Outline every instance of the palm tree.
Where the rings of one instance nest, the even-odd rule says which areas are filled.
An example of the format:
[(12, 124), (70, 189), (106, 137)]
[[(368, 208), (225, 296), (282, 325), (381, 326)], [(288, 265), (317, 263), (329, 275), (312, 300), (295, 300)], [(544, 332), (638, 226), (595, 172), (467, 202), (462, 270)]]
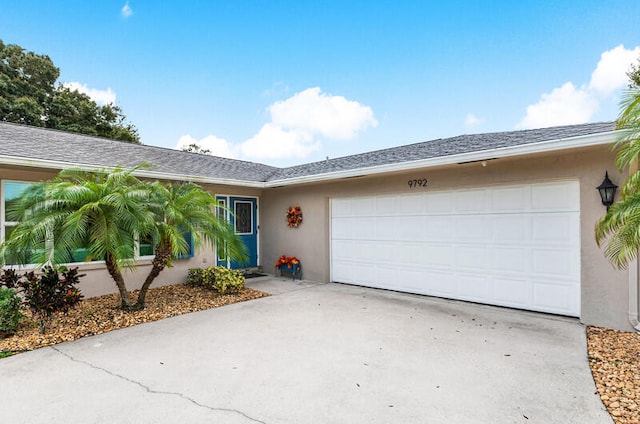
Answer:
[(62, 170), (53, 181), (38, 183), (30, 186), (7, 212), (10, 219), (18, 222), (7, 239), (0, 247), (0, 262), (8, 257), (19, 264), (58, 264), (72, 261), (72, 251), (86, 247), (91, 257), (104, 259), (108, 272), (115, 282), (120, 293), (122, 308), (132, 309), (122, 272), (123, 267), (134, 267), (135, 243), (138, 237), (154, 233), (154, 212), (148, 206), (150, 188), (132, 174), (141, 166), (128, 170), (120, 168), (110, 171), (85, 172), (77, 169)]
[[(7, 212), (9, 219), (18, 222), (0, 248), (0, 264), (9, 258), (12, 263), (26, 264), (53, 265), (72, 261), (73, 250), (87, 248), (89, 257), (104, 259), (108, 272), (115, 282), (120, 295), (122, 309), (129, 310), (143, 308), (146, 292), (153, 281), (175, 255), (187, 253), (188, 247), (183, 232), (190, 231), (197, 246), (205, 242), (213, 243), (219, 239), (225, 241), (231, 252), (241, 258), (243, 245), (228, 223), (217, 219), (212, 208), (214, 198), (194, 184), (167, 186), (158, 183), (142, 182), (132, 174), (145, 165), (130, 169), (117, 168), (112, 171), (85, 172), (76, 169), (64, 170), (53, 180), (32, 185), (12, 204)], [(135, 267), (136, 243), (142, 239), (153, 239), (156, 243), (153, 267), (135, 304), (131, 301), (121, 269)]]
[[(172, 184), (155, 183), (151, 184), (152, 192), (152, 204), (156, 213), (156, 242), (154, 251), (155, 255), (152, 264), (152, 268), (146, 278), (140, 290), (136, 304), (136, 308), (144, 308), (146, 294), (153, 281), (166, 266), (170, 266), (171, 258), (188, 254), (191, 247), (197, 248), (205, 244), (214, 248), (218, 243), (223, 243), (230, 257), (241, 262), (247, 260), (246, 247), (228, 222), (215, 214), (216, 201), (213, 196), (194, 183)], [(191, 235), (192, 246), (190, 246), (185, 237), (187, 233)]]
[(605, 255), (618, 268), (625, 268), (631, 260), (637, 257), (640, 246), (640, 173), (638, 169), (638, 160), (640, 153), (640, 88), (631, 88), (624, 93), (621, 102), (621, 111), (617, 122), (617, 128), (623, 130), (622, 134), (615, 146), (620, 148), (615, 162), (620, 170), (629, 169), (633, 171), (621, 189), (621, 200), (611, 206), (603, 218), (597, 222), (595, 230), (596, 241), (599, 246), (606, 242)]

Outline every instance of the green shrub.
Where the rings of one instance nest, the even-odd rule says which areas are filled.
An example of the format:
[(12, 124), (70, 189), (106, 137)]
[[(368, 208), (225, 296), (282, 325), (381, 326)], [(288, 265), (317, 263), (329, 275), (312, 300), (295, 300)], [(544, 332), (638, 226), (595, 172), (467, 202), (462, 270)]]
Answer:
[(245, 279), (241, 272), (237, 270), (231, 270), (225, 267), (219, 266), (202, 269), (198, 268), (188, 269), (188, 285), (203, 287), (207, 289), (216, 291), (222, 294), (239, 292), (244, 287)]
[(76, 286), (83, 275), (79, 275), (76, 268), (69, 270), (65, 267), (55, 269), (47, 265), (39, 275), (32, 271), (20, 276), (15, 271), (10, 269), (4, 270), (0, 276), (0, 284), (8, 288), (18, 288), (24, 301), (38, 321), (41, 333), (45, 333), (54, 313), (59, 312), (66, 312), (80, 301), (83, 297), (79, 290)]
[(245, 279), (241, 272), (237, 270), (231, 270), (221, 266), (213, 268), (213, 273), (215, 277), (214, 288), (217, 291), (222, 294), (231, 293), (235, 293), (239, 291), (244, 287)]
[(24, 307), (21, 299), (18, 295), (15, 290), (10, 288), (0, 287), (0, 338), (10, 336), (16, 332), (20, 319), (25, 316), (20, 312)]
[(203, 285), (204, 281), (204, 269), (200, 268), (192, 268), (188, 269), (188, 277), (187, 284), (194, 287), (201, 286)]

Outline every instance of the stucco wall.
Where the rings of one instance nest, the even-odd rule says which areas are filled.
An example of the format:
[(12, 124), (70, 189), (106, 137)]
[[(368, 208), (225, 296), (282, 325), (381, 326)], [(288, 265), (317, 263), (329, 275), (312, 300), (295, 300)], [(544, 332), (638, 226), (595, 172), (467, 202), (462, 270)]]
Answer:
[[(627, 319), (628, 303), (628, 272), (616, 270), (611, 266), (595, 243), (593, 233), (594, 224), (605, 212), (596, 189), (608, 169), (612, 180), (620, 185), (624, 181), (615, 168), (614, 157), (608, 147), (592, 147), (577, 151), (531, 156), (526, 158), (490, 160), (485, 168), (479, 163), (473, 163), (425, 169), (391, 175), (345, 179), (330, 183), (320, 183), (270, 189), (264, 192), (262, 199), (263, 208), (261, 217), (263, 262), (266, 271), (271, 268), (280, 254), (294, 255), (302, 261), (304, 278), (328, 283), (330, 279), (330, 255), (329, 198), (412, 192), (407, 183), (408, 179), (428, 178), (428, 191), (528, 183), (568, 179), (577, 179), (580, 183), (581, 221), (581, 321), (586, 324), (592, 324), (627, 330), (631, 329)], [(303, 210), (304, 222), (298, 229), (287, 228), (285, 217), (286, 208), (299, 204)]]
[[(152, 288), (164, 285), (186, 283), (187, 273), (188, 268), (214, 266), (216, 262), (215, 253), (211, 248), (205, 247), (195, 253), (192, 258), (184, 259), (177, 259), (173, 261), (173, 267), (164, 269), (154, 282)], [(78, 266), (80, 272), (86, 275), (81, 279), (80, 288), (86, 298), (116, 292), (115, 282), (110, 277), (102, 261), (91, 262), (91, 263), (74, 264), (70, 266)], [(56, 175), (58, 171), (31, 168), (0, 167), (0, 180), (39, 181), (50, 179)], [(125, 281), (129, 290), (139, 289), (151, 267), (151, 259), (141, 259), (136, 262), (136, 270), (124, 269), (123, 273)], [(204, 184), (204, 188), (213, 194), (259, 196), (261, 191), (257, 189), (238, 187), (211, 185)]]

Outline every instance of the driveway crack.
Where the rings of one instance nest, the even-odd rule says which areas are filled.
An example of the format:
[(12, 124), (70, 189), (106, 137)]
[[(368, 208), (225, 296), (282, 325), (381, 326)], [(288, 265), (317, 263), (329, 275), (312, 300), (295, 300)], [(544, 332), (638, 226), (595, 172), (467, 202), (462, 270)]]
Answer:
[(255, 423), (266, 424), (264, 421), (254, 418), (239, 410), (228, 408), (213, 407), (199, 402), (181, 393), (177, 392), (161, 391), (152, 389), (151, 387), (147, 386), (140, 382), (98, 366), (86, 361), (77, 359), (67, 353), (62, 351), (54, 346), (50, 346), (51, 349), (66, 357), (71, 361), (83, 364), (92, 368), (103, 372), (109, 375), (138, 386), (150, 394), (157, 394), (175, 396), (179, 397), (199, 407), (207, 409), (216, 412), (228, 412), (237, 414)]

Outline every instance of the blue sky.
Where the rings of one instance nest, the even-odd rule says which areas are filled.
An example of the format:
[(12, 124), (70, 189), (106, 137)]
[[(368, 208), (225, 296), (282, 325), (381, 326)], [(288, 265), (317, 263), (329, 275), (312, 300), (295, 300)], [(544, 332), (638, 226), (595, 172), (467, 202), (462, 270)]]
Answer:
[(620, 89), (626, 85), (625, 70), (640, 57), (640, 1), (426, 1), (134, 1), (61, 1), (0, 0), (0, 39), (49, 56), (61, 70), (60, 81), (88, 92), (98, 101), (115, 101), (140, 131), (142, 143), (174, 148), (180, 143), (196, 142), (224, 156), (284, 166), (460, 134), (608, 120), (616, 119)]

